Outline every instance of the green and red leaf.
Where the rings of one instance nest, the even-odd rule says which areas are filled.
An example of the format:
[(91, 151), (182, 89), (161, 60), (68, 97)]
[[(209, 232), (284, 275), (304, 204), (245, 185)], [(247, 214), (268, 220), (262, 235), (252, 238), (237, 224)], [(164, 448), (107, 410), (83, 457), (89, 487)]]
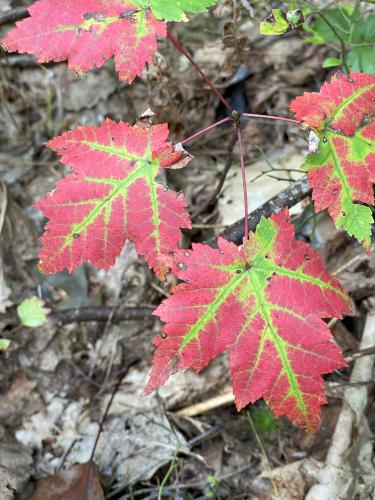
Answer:
[(117, 123), (107, 119), (100, 127), (83, 127), (65, 133), (49, 141), (47, 145), (60, 154), (62, 163), (71, 169), (73, 173), (58, 181), (55, 189), (36, 205), (49, 219), (41, 240), (43, 245), (40, 254), (40, 269), (45, 273), (55, 273), (65, 268), (70, 272), (89, 260), (95, 267), (107, 269), (115, 262), (127, 239), (135, 243), (138, 253), (144, 256), (149, 265), (162, 278), (168, 269), (168, 262), (178, 247), (180, 228), (190, 228), (191, 224), (183, 195), (174, 193), (154, 180), (163, 168), (181, 168), (192, 158), (184, 152), (173, 147), (167, 140), (169, 127), (165, 124), (151, 126), (129, 125), (123, 122)]
[(156, 37), (166, 37), (166, 24), (156, 19), (148, 8), (139, 7), (139, 2), (132, 0), (39, 0), (29, 8), (30, 17), (17, 23), (16, 27), (7, 34), (3, 42), (3, 47), (10, 52), (14, 51), (36, 55), (39, 63), (68, 60), (68, 66), (79, 74), (86, 72), (95, 67), (100, 67), (113, 56), (120, 79), (131, 83), (135, 77), (141, 75), (146, 63), (151, 63), (157, 47)]
[(375, 178), (375, 76), (359, 73), (351, 74), (349, 78), (340, 73), (333, 77), (330, 83), (324, 83), (319, 93), (306, 93), (293, 101), (290, 107), (298, 119), (312, 129), (319, 138), (319, 143), (317, 151), (307, 156), (303, 166), (308, 172), (309, 183), (312, 189), (315, 207), (318, 212), (327, 208), (337, 227), (343, 227), (350, 235), (354, 236), (368, 248), (371, 242), (371, 225), (373, 221), (371, 208), (360, 203), (374, 205), (373, 186)]
[(176, 286), (171, 297), (164, 301), (154, 312), (165, 322), (163, 334), (154, 341), (156, 347), (151, 375), (145, 392), (149, 393), (165, 382), (171, 373), (191, 367), (197, 371), (202, 370), (210, 360), (227, 349), (230, 355), (231, 374), (236, 404), (239, 410), (249, 403), (263, 397), (277, 416), (286, 415), (295, 423), (309, 430), (317, 429), (320, 415), (320, 406), (326, 402), (321, 375), (347, 365), (322, 318), (339, 317), (350, 310), (349, 300), (338, 281), (325, 270), (320, 255), (305, 243), (294, 239), (294, 230), (286, 210), (268, 219), (262, 218), (256, 231), (241, 248), (223, 239), (219, 239), (219, 250), (200, 244), (193, 245), (193, 250), (181, 250), (176, 255), (174, 272), (184, 283)]

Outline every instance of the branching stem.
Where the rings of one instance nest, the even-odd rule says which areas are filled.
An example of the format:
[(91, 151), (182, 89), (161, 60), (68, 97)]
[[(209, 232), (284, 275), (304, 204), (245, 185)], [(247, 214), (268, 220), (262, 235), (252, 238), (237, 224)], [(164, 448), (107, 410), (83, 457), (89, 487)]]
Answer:
[(194, 68), (206, 83), (210, 87), (212, 91), (220, 100), (230, 113), (233, 113), (233, 108), (224, 97), (207, 76), (206, 76), (202, 70), (199, 66), (185, 49), (175, 37), (168, 31), (167, 37), (172, 43), (189, 61)]

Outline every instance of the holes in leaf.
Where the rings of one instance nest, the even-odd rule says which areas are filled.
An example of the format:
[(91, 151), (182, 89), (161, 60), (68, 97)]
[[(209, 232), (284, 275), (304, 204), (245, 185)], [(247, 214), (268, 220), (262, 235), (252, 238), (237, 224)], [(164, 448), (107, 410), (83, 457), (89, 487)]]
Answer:
[(336, 187), (335, 189), (332, 190), (332, 194), (335, 195), (337, 195), (339, 191)]
[(180, 262), (176, 264), (178, 265), (177, 266), (179, 269), (184, 271), (188, 269), (187, 265), (185, 263), (181, 262)]
[(104, 13), (100, 12), (87, 12), (83, 14), (83, 19), (89, 21), (87, 20), (91, 20), (91, 19), (97, 22), (104, 22), (106, 19), (106, 17)]
[(76, 239), (80, 237), (80, 234), (76, 233), (73, 234), (73, 239)]
[(167, 334), (163, 333), (165, 332), (160, 332), (159, 335), (161, 339), (165, 339), (167, 338)]

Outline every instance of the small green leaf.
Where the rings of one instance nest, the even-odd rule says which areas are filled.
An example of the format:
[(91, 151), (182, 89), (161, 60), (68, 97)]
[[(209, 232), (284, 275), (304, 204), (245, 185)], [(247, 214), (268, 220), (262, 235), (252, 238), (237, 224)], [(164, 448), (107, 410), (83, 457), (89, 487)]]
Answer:
[(370, 44), (375, 42), (375, 13), (366, 18), (360, 17), (354, 28), (352, 38), (352, 42), (355, 44), (369, 43)]
[(289, 28), (289, 24), (283, 11), (279, 9), (272, 9), (272, 13), (263, 21), (260, 24), (260, 33), (263, 35), (277, 35), (284, 34)]
[(186, 13), (197, 13), (206, 12), (207, 8), (215, 4), (217, 0), (175, 0), (172, 2), (169, 0), (151, 0), (151, 9), (155, 17), (160, 20), (173, 21), (188, 21)]
[[(349, 19), (350, 13), (353, 10), (348, 6), (344, 6), (339, 8), (331, 9), (323, 11), (324, 19), (322, 17), (318, 17), (309, 25), (304, 24), (303, 27), (305, 31), (314, 35), (312, 38), (304, 40), (307, 42), (320, 44), (330, 42), (328, 43), (338, 44), (337, 33), (339, 34), (341, 38), (345, 43), (349, 43), (349, 35), (351, 27)], [(335, 32), (331, 30), (333, 26)]]
[(10, 340), (6, 339), (0, 339), (0, 351), (2, 351), (8, 349), (8, 348), (10, 344)]
[(31, 299), (26, 299), (19, 304), (17, 308), (17, 313), (23, 326), (32, 327), (36, 327), (40, 326), (46, 322), (46, 316), (49, 310), (43, 307), (43, 302), (36, 297), (29, 298)]
[(292, 9), (294, 10), (289, 10), (286, 15), (287, 20), (289, 24), (293, 27), (296, 27), (301, 25), (304, 21), (304, 16), (301, 10), (299, 9)]
[(373, 46), (369, 45), (364, 45), (366, 46), (355, 47), (348, 53), (347, 58), (347, 62), (351, 70), (365, 73), (370, 74), (375, 74), (375, 52)]
[(323, 62), (322, 67), (325, 68), (329, 68), (339, 66), (341, 65), (341, 62), (339, 58), (335, 57), (327, 57)]

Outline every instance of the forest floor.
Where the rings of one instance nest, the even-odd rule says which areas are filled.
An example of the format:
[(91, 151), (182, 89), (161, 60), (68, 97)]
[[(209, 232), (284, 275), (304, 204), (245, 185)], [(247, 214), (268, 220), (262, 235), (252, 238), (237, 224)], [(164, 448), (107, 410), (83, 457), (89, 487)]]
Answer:
[[(238, 413), (233, 405), (227, 355), (217, 357), (200, 375), (190, 371), (176, 374), (152, 396), (141, 395), (150, 371), (154, 339), (162, 325), (148, 313), (167, 296), (176, 278), (159, 282), (128, 242), (113, 269), (104, 273), (87, 264), (74, 272), (45, 276), (37, 270), (38, 239), (46, 222), (34, 205), (68, 171), (44, 145), (48, 139), (76, 126), (100, 124), (106, 117), (131, 123), (149, 107), (155, 112), (155, 122), (168, 122), (175, 143), (225, 116), (225, 111), (180, 54), (166, 41), (161, 41), (155, 60), (131, 87), (118, 81), (112, 62), (79, 78), (63, 64), (38, 65), (31, 56), (0, 53), (0, 205), (6, 212), (1, 231), (0, 290), (0, 337), (11, 339), (11, 348), (0, 356), (0, 500), (15, 498), (104, 498), (112, 499), (195, 498), (303, 499), (309, 492), (309, 498), (329, 499), (325, 484), (333, 470), (338, 491), (347, 491), (347, 498), (371, 499), (375, 485), (373, 458), (375, 423), (373, 356), (350, 360), (348, 368), (325, 377), (328, 403), (324, 408), (319, 432), (308, 435), (283, 418), (276, 421), (262, 400)], [(234, 23), (233, 0), (222, 0), (211, 15), (192, 16), (192, 22), (172, 29), (203, 69), (236, 108), (246, 112), (288, 116), (289, 101), (306, 91), (318, 90), (330, 73), (320, 67), (328, 49), (306, 44), (296, 31), (279, 38), (259, 36), (257, 25), (270, 7), (258, 8), (253, 19), (245, 9), (241, 10), (242, 23)], [(353, 298), (353, 315), (331, 325), (332, 333), (346, 356), (375, 344), (375, 255), (366, 255), (362, 248), (336, 229), (325, 214), (314, 216), (310, 199), (305, 199), (292, 209), (298, 237), (311, 243), (322, 255), (329, 270), (337, 274)], [(232, 128), (223, 126), (188, 144), (187, 149), (195, 158), (187, 168), (167, 174), (169, 184), (184, 193), (193, 215), (193, 230), (184, 233), (184, 244), (205, 241), (243, 216), (241, 177), (237, 149), (220, 195), (209, 207), (205, 206), (227, 165)], [(297, 172), (308, 147), (305, 133), (297, 126), (250, 120), (243, 124), (250, 210), (259, 206), (302, 175)], [(42, 299), (49, 310), (47, 322), (37, 329), (20, 326), (16, 306), (34, 295)], [(121, 312), (130, 306), (139, 309), (136, 321), (121, 320)], [(0, 10), (30, 5), (30, 1), (2, 0)], [(91, 497), (83, 497), (83, 489), (90, 488)], [(95, 314), (101, 314), (105, 321), (95, 321)], [(1, 29), (2, 36), (11, 26)]]

